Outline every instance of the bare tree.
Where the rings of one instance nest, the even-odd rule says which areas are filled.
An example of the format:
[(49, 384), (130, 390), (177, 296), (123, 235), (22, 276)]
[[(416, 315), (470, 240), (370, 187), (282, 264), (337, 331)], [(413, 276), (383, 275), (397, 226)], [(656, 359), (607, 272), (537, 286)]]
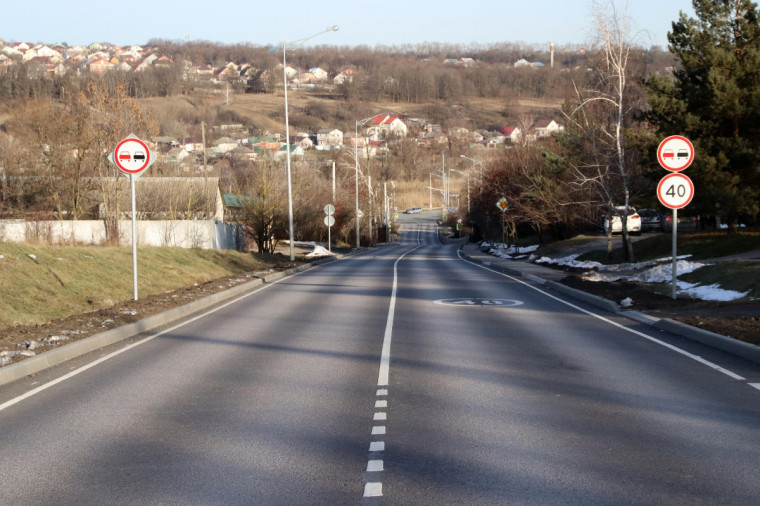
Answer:
[[(599, 39), (600, 59), (595, 64), (595, 80), (582, 88), (576, 86), (577, 103), (574, 109), (565, 112), (567, 120), (585, 139), (585, 155), (583, 160), (575, 166), (578, 184), (582, 186), (591, 185), (610, 216), (615, 212), (614, 205), (622, 198), (625, 209), (621, 216), (623, 240), (627, 259), (634, 262), (634, 252), (627, 229), (627, 219), (630, 202), (630, 192), (632, 169), (635, 165), (626, 150), (625, 130), (638, 106), (636, 98), (629, 87), (630, 63), (633, 49), (629, 18), (625, 15), (619, 15), (614, 0), (608, 0), (603, 3), (594, 1), (594, 20)], [(608, 239), (608, 252), (612, 250), (611, 226), (607, 229)]]

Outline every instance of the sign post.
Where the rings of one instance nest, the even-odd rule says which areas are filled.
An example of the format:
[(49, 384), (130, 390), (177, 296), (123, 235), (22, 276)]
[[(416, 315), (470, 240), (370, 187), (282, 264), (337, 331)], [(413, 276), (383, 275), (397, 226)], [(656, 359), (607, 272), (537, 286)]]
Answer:
[(506, 212), (509, 206), (506, 198), (502, 197), (499, 201), (497, 201), (496, 205), (502, 213), (502, 248), (505, 244), (505, 228)]
[(694, 195), (694, 186), (690, 178), (679, 172), (686, 169), (694, 160), (694, 148), (692, 144), (687, 138), (680, 136), (670, 136), (663, 140), (658, 147), (657, 154), (658, 161), (661, 166), (672, 173), (663, 177), (658, 185), (657, 192), (658, 198), (663, 205), (672, 209), (672, 288), (671, 293), (672, 299), (676, 299), (677, 287), (677, 229), (678, 209), (683, 208), (690, 203)]
[[(335, 223), (335, 219), (333, 215), (335, 211), (335, 207), (331, 204), (329, 204), (324, 207), (324, 211), (326, 215), (324, 221), (328, 229), (328, 250), (331, 254), (331, 228)], [(334, 169), (334, 163), (333, 166)]]
[(138, 301), (137, 251), (136, 199), (135, 192), (135, 181), (155, 160), (155, 153), (141, 140), (131, 133), (128, 137), (119, 142), (113, 152), (108, 155), (108, 160), (130, 178), (132, 218), (132, 252), (133, 274), (133, 299)]

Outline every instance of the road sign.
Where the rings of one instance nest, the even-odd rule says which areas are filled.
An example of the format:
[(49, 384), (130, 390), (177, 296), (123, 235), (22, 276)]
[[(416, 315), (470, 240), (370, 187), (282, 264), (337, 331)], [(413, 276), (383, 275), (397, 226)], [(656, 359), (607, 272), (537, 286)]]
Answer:
[(508, 208), (508, 203), (506, 199), (507, 198), (502, 197), (496, 204), (496, 205), (504, 214)]
[(329, 216), (333, 215), (335, 211), (335, 207), (331, 204), (329, 204), (324, 207), (324, 213)]
[(361, 209), (360, 209), (356, 211), (356, 215), (358, 218), (362, 218), (364, 214), (363, 213)]
[(691, 142), (686, 138), (682, 136), (675, 135), (666, 138), (660, 144), (657, 151), (657, 155), (658, 161), (662, 167), (670, 171), (677, 172), (685, 169), (694, 161), (694, 148)]
[(326, 216), (325, 215), (324, 221), (325, 225), (329, 227), (331, 227), (334, 225), (336, 221), (334, 216), (330, 215)]
[(690, 178), (681, 173), (673, 173), (665, 176), (658, 185), (657, 192), (658, 198), (663, 205), (672, 209), (679, 209), (684, 207), (690, 203), (694, 195), (694, 186)]
[(113, 152), (109, 156), (109, 160), (123, 172), (128, 175), (137, 177), (155, 161), (155, 154), (148, 148), (147, 144), (132, 134), (119, 142)]

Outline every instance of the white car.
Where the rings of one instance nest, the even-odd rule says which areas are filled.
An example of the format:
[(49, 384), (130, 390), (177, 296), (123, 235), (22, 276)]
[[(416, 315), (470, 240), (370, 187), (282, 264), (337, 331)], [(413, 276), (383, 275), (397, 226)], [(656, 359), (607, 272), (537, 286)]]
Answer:
[(404, 211), (404, 214), (414, 214), (423, 212), (421, 207), (414, 207)]
[[(612, 233), (622, 233), (622, 222), (621, 217), (625, 211), (625, 206), (616, 206), (610, 225), (609, 215), (603, 215), (603, 226), (605, 233), (611, 225), (611, 228)], [(628, 232), (637, 234), (641, 232), (641, 218), (634, 207), (628, 206), (628, 214), (626, 222)]]

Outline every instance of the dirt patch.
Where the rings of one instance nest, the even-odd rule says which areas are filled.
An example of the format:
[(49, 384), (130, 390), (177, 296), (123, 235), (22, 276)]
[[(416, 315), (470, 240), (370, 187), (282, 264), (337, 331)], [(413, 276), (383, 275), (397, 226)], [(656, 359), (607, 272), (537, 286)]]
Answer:
[(629, 309), (640, 311), (655, 317), (668, 318), (723, 335), (755, 344), (760, 346), (760, 300), (748, 301), (720, 302), (683, 298), (672, 299), (671, 297), (655, 293), (635, 283), (625, 281), (609, 282), (597, 282), (584, 280), (577, 276), (569, 276), (560, 281), (565, 285), (605, 298), (619, 304), (625, 299), (630, 298), (632, 302)]

